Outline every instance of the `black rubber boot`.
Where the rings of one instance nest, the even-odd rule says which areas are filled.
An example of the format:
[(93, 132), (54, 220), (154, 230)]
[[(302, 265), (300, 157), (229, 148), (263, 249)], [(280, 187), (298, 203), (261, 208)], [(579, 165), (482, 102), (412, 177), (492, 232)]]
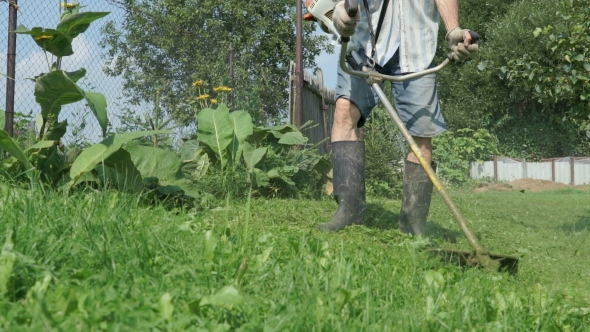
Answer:
[(332, 143), (333, 157), (333, 186), (335, 199), (338, 204), (338, 208), (331, 221), (327, 223), (319, 225), (320, 230), (325, 231), (338, 231), (352, 224), (362, 224), (364, 218), (366, 205), (365, 186), (365, 146), (363, 141), (341, 141)]
[[(404, 166), (403, 179), (404, 185), (402, 203), (399, 220), (399, 229), (403, 232), (417, 236), (424, 236), (425, 232), (426, 222), (429, 211), (432, 196), (433, 186), (426, 172), (421, 165), (405, 160)], [(436, 169), (436, 164), (432, 164), (433, 169)]]

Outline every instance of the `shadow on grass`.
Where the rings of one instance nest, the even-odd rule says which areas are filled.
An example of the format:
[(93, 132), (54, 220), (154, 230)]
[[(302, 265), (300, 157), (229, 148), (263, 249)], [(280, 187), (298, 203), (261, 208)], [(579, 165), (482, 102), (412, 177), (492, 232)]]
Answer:
[[(399, 211), (395, 212), (380, 204), (368, 203), (367, 205), (365, 219), (365, 227), (385, 230), (398, 229)], [(426, 231), (427, 236), (438, 239), (442, 239), (448, 242), (455, 243), (458, 237), (463, 235), (460, 231), (447, 229), (433, 222), (427, 222)]]
[(396, 229), (398, 228), (399, 213), (386, 209), (383, 205), (379, 204), (371, 203), (367, 203), (365, 219), (365, 227), (372, 228), (376, 228), (385, 230)]
[(586, 230), (590, 232), (590, 216), (581, 216), (576, 222), (560, 225), (558, 228), (567, 233), (574, 233)]
[(428, 222), (426, 226), (426, 232), (428, 236), (433, 238), (442, 239), (448, 242), (453, 243), (457, 243), (457, 237), (461, 237), (464, 236), (462, 232), (445, 228), (438, 224), (432, 222)]

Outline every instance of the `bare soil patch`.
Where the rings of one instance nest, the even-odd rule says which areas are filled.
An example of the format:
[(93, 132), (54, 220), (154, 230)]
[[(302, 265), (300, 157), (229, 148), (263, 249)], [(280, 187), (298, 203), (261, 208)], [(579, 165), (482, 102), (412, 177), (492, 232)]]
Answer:
[(588, 186), (573, 186), (562, 183), (551, 181), (526, 178), (527, 179), (520, 179), (507, 183), (492, 183), (486, 184), (473, 190), (476, 192), (503, 191), (522, 191), (520, 190), (535, 192), (555, 190), (569, 187), (583, 190), (587, 190)]

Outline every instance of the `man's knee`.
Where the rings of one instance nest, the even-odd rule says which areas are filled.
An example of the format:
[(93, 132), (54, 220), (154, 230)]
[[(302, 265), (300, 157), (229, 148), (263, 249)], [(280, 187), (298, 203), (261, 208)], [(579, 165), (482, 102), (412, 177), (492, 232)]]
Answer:
[[(418, 148), (428, 164), (432, 163), (432, 138), (428, 137), (420, 137), (412, 136)], [(420, 163), (417, 157), (413, 152), (414, 151), (409, 151), (407, 158), (408, 161), (415, 163)]]
[(360, 111), (355, 104), (348, 100), (344, 98), (339, 98), (336, 102), (334, 117), (334, 126), (343, 129), (355, 129), (361, 117)]

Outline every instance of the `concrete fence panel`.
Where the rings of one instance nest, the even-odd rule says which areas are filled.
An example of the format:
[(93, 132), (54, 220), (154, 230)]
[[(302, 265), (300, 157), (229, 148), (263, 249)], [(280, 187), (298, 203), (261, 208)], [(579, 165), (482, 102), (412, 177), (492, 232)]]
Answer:
[(569, 157), (546, 159), (540, 162), (527, 162), (526, 160), (495, 156), (493, 161), (485, 161), (482, 163), (470, 162), (470, 176), (475, 179), (492, 178), (498, 181), (512, 181), (524, 178), (553, 181), (573, 185), (585, 185), (590, 184), (590, 157)]

